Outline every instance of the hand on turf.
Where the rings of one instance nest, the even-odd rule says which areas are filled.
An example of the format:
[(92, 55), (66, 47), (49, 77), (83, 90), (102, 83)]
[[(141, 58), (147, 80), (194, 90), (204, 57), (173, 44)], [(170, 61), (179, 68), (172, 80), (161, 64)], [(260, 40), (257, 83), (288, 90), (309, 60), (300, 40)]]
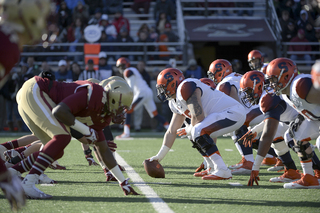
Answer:
[(90, 128), (89, 131), (90, 129), (90, 134), (88, 135), (84, 135), (89, 142), (89, 145), (93, 145), (96, 141), (97, 143), (98, 137), (97, 133), (94, 129)]
[(238, 142), (240, 145), (241, 143), (246, 147), (248, 146), (251, 147), (253, 142), (254, 142), (255, 136), (256, 138), (257, 134), (256, 132), (249, 131), (239, 139)]
[(94, 161), (96, 160), (94, 160), (92, 155), (90, 156), (85, 156), (87, 161), (88, 161), (89, 166), (94, 165), (94, 166), (99, 165), (99, 164)]
[(139, 195), (130, 185), (128, 182), (129, 178), (127, 179), (120, 184), (121, 187), (124, 192), (125, 195)]
[(259, 175), (259, 171), (257, 170), (252, 170), (249, 181), (248, 182), (248, 186), (253, 186), (254, 182), (258, 185), (259, 185), (258, 182), (260, 180)]
[(204, 170), (204, 163), (202, 162), (200, 166), (195, 170), (195, 172), (199, 172), (203, 170)]

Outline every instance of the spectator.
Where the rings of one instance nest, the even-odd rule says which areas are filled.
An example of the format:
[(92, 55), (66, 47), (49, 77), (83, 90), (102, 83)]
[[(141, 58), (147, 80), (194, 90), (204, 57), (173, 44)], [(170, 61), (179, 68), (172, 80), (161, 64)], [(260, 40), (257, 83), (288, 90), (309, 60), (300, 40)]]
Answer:
[(56, 11), (56, 6), (55, 4), (51, 4), (50, 6), (50, 10), (48, 15), (46, 19), (47, 23), (47, 26), (54, 23), (55, 24), (59, 23), (58, 22), (58, 15)]
[(102, 0), (103, 8), (103, 13), (110, 14), (114, 14), (118, 11), (121, 11), (122, 13), (123, 8), (123, 4), (122, 6), (123, 0)]
[[(316, 32), (314, 28), (311, 23), (307, 23), (305, 33), (305, 37), (308, 41), (313, 42), (318, 42), (318, 40), (316, 36)], [(312, 45), (311, 47), (312, 51), (319, 51), (319, 46), (317, 45)], [(316, 55), (311, 55), (312, 59), (316, 59)]]
[[(101, 36), (99, 40), (99, 43), (104, 43), (111, 42), (115, 41), (115, 38), (113, 36), (109, 35), (107, 35), (105, 31), (101, 31)], [(106, 52), (111, 52), (115, 50), (115, 46), (109, 45), (101, 44), (101, 51)], [(113, 60), (115, 60), (114, 56), (108, 56), (110, 57), (106, 59), (108, 60), (109, 58), (113, 58)]]
[[(133, 43), (134, 41), (132, 37), (129, 34), (126, 27), (122, 27), (120, 31), (120, 32), (117, 37), (116, 42), (128, 43), (129, 42)], [(124, 46), (118, 46), (114, 49), (116, 49), (116, 51), (127, 52), (135, 51), (135, 47), (134, 46), (126, 45)], [(123, 53), (120, 57), (120, 55), (117, 55), (117, 58), (124, 57), (130, 58), (128, 59), (132, 61), (134, 60), (134, 56), (132, 55), (123, 55)]]
[(159, 14), (159, 17), (157, 23), (156, 22), (157, 30), (158, 34), (162, 34), (164, 31), (166, 23), (169, 23), (168, 19), (167, 21), (166, 13), (163, 12)]
[(94, 12), (94, 14), (92, 18), (88, 21), (88, 25), (99, 25), (99, 24), (101, 20), (102, 14), (102, 10), (100, 8), (96, 8)]
[(190, 59), (188, 62), (188, 67), (185, 72), (184, 74), (185, 78), (195, 78), (199, 79), (203, 77), (204, 76), (203, 71), (201, 67), (197, 65), (197, 61), (194, 59)]
[[(141, 31), (139, 34), (139, 36), (137, 42), (142, 43), (150, 42), (154, 42), (154, 40), (150, 38), (149, 33), (146, 31)], [(136, 51), (144, 52), (145, 50), (145, 45), (143, 44), (139, 46), (137, 46)], [(146, 45), (146, 49), (149, 53), (149, 51), (155, 51), (155, 46), (152, 46), (148, 45), (147, 47)], [(143, 56), (141, 55), (137, 56), (138, 59), (136, 60), (143, 60)], [(148, 55), (148, 60), (152, 58), (152, 56), (150, 55)]]
[(152, 25), (150, 28), (150, 38), (154, 40), (154, 41), (158, 41), (159, 34), (158, 34), (156, 30), (156, 26)]
[[(160, 60), (169, 60), (170, 58), (170, 54), (166, 53), (160, 53), (159, 56)], [(160, 34), (159, 41), (160, 42), (169, 42), (168, 36), (166, 34), (162, 34), (161, 36)], [(165, 52), (169, 51), (168, 48), (168, 47), (169, 46), (165, 45), (161, 44), (163, 45), (159, 45), (159, 51), (161, 52)]]
[[(299, 60), (309, 61), (310, 62), (306, 64), (309, 66), (311, 66), (311, 56), (308, 54), (302, 54), (296, 55), (298, 54), (292, 54), (290, 57), (290, 59), (294, 61)], [(303, 29), (299, 29), (296, 37), (293, 38), (289, 41), (292, 42), (309, 42), (305, 37), (305, 32)], [(311, 51), (311, 46), (309, 45), (290, 45), (288, 50), (291, 51)]]
[(94, 68), (94, 63), (92, 59), (89, 59), (87, 63), (87, 68), (80, 73), (78, 80), (86, 80), (90, 78), (93, 78), (101, 81), (102, 80), (101, 75), (99, 70), (96, 71)]
[(95, 14), (96, 13), (96, 9), (98, 9), (99, 7), (100, 11), (101, 11), (100, 7), (101, 9), (103, 5), (101, 0), (84, 0), (86, 5), (88, 6), (89, 14), (90, 16)]
[(99, 62), (98, 69), (100, 73), (101, 77), (102, 80), (106, 79), (114, 75), (111, 65), (108, 65), (107, 60), (107, 56), (105, 52), (100, 52), (99, 55)]
[(88, 23), (89, 17), (89, 10), (88, 6), (84, 3), (80, 1), (78, 1), (77, 5), (73, 10), (72, 15), (73, 13), (73, 22), (76, 22), (76, 19), (80, 18), (83, 24), (84, 23)]
[(77, 62), (73, 62), (71, 66), (71, 69), (73, 77), (73, 81), (77, 81), (79, 78), (79, 74), (80, 76), (81, 70), (80, 66)]
[(121, 28), (125, 27), (126, 28), (128, 33), (130, 33), (130, 24), (128, 19), (124, 17), (123, 18), (122, 10), (118, 10), (114, 15), (114, 19), (112, 23), (116, 28), (118, 35), (119, 33)]
[(306, 29), (306, 25), (311, 22), (308, 21), (308, 14), (306, 10), (301, 10), (300, 14), (300, 18), (298, 19), (297, 24), (298, 29), (304, 29), (304, 30)]
[(73, 78), (72, 71), (67, 69), (67, 64), (65, 60), (60, 60), (58, 64), (58, 71), (57, 71), (54, 73), (57, 81), (73, 82)]
[(103, 14), (101, 18), (101, 20), (99, 26), (99, 27), (101, 31), (105, 31), (105, 32), (107, 36), (107, 40), (111, 41), (116, 39), (118, 33), (117, 32), (116, 28), (113, 24), (109, 23), (108, 16), (107, 14)]
[(54, 72), (50, 67), (50, 66), (47, 61), (43, 61), (41, 65), (41, 71), (54, 73)]
[(289, 17), (289, 11), (287, 10), (283, 10), (281, 14), (281, 17), (279, 19), (280, 24), (283, 31), (286, 27), (287, 28), (289, 22), (294, 22), (294, 20)]
[(297, 20), (300, 18), (301, 14), (301, 9), (302, 11), (307, 3), (307, 1), (305, 0), (301, 0), (295, 5), (294, 14), (294, 19)]
[(289, 17), (294, 20), (296, 20), (294, 13), (292, 8), (294, 8), (294, 1), (292, 0), (283, 0), (285, 1), (281, 1), (276, 9), (277, 16), (280, 18), (283, 10), (285, 10), (289, 11)]
[(40, 67), (36, 64), (35, 65), (35, 60), (33, 56), (29, 56), (27, 60), (28, 68), (27, 73), (25, 74), (29, 74), (34, 76), (36, 75), (40, 75), (38, 74), (42, 71), (38, 68)]
[(158, 21), (159, 16), (161, 13), (165, 13), (167, 17), (166, 17), (168, 21), (177, 19), (176, 18), (176, 15), (175, 6), (171, 0), (161, 0), (157, 1), (154, 7), (153, 16), (154, 16), (154, 20)]
[(145, 31), (145, 32), (149, 33), (150, 31), (149, 27), (147, 23), (143, 23), (140, 27), (137, 32), (137, 36), (139, 36), (139, 34), (141, 31)]
[(66, 3), (68, 8), (72, 11), (75, 9), (73, 8), (76, 8), (80, 1), (82, 4), (85, 4), (84, 0), (77, 0), (79, 1), (75, 0), (65, 0)]
[(60, 7), (58, 13), (58, 26), (61, 32), (64, 28), (65, 30), (72, 22), (72, 15), (71, 11), (67, 6), (66, 2), (64, 1), (63, 0), (60, 4)]
[[(234, 4), (236, 5), (234, 6), (239, 7), (248, 7), (252, 8), (254, 7), (254, 3), (252, 2), (238, 2)], [(237, 13), (238, 16), (243, 16), (245, 14), (249, 16), (253, 16), (254, 11), (252, 10), (238, 10)]]
[(282, 41), (285, 42), (289, 42), (292, 38), (296, 36), (297, 34), (296, 26), (294, 22), (289, 22), (287, 26), (288, 27), (283, 28), (283, 30), (281, 34), (282, 36)]
[(179, 38), (172, 30), (171, 25), (169, 22), (165, 24), (164, 33), (165, 34), (169, 37), (168, 38), (169, 42), (176, 42), (180, 39)]
[(233, 71), (236, 73), (242, 74), (246, 73), (242, 70), (243, 67), (242, 62), (238, 59), (233, 59), (231, 62)]
[[(149, 14), (149, 12), (150, 4), (151, 0), (134, 0), (133, 4), (131, 6), (132, 10), (137, 14), (142, 14), (140, 10), (142, 8), (143, 10), (143, 14)], [(147, 17), (140, 17), (140, 20), (146, 20), (149, 18)]]
[(85, 27), (81, 19), (82, 18), (77, 18), (74, 23), (70, 26), (69, 27), (67, 33), (67, 41), (70, 42), (77, 42), (82, 38), (83, 32)]

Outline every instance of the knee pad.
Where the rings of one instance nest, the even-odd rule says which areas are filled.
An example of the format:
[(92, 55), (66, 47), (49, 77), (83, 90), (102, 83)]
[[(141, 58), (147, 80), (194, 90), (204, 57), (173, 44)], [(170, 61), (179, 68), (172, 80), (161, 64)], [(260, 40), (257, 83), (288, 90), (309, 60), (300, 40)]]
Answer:
[(200, 148), (202, 152), (206, 153), (212, 146), (214, 143), (212, 138), (207, 134), (200, 136), (195, 139), (195, 142), (199, 148)]
[(271, 145), (272, 149), (273, 147), (275, 151), (278, 156), (279, 156), (283, 155), (289, 151), (289, 149), (286, 143), (283, 140), (278, 142), (273, 142)]
[(309, 154), (306, 153), (306, 149), (310, 147), (310, 143), (309, 142), (306, 144), (302, 145), (303, 142), (302, 141), (298, 141), (297, 143), (298, 144), (294, 146), (294, 148), (298, 155), (301, 161), (304, 161), (309, 159), (313, 157), (314, 152), (312, 152)]

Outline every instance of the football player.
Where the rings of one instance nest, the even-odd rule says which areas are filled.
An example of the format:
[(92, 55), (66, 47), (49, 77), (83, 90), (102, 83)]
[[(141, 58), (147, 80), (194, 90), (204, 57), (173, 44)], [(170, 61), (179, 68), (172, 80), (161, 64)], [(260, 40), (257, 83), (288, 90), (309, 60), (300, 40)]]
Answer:
[[(189, 138), (193, 144), (193, 147), (197, 149), (207, 163), (208, 168), (200, 174), (195, 173), (194, 176), (202, 176), (202, 180), (223, 180), (232, 178), (231, 172), (227, 167), (224, 162), (213, 139), (239, 128), (245, 122), (245, 115), (241, 113), (244, 109), (240, 103), (221, 92), (201, 82), (200, 80), (192, 78), (185, 79), (181, 71), (174, 68), (167, 68), (159, 73), (157, 80), (157, 85), (158, 97), (162, 102), (169, 100), (169, 106), (173, 114), (169, 127), (164, 136), (163, 143), (157, 155), (150, 158), (150, 161), (156, 160), (160, 162), (170, 150), (175, 140), (177, 132), (181, 136), (185, 136)], [(191, 120), (190, 125), (186, 125), (185, 129), (181, 127), (187, 117)]]
[[(284, 188), (320, 188), (318, 180), (314, 173), (313, 166), (319, 164), (316, 162), (312, 163), (314, 153), (310, 145), (309, 141), (315, 139), (319, 136), (320, 116), (320, 109), (318, 105), (320, 104), (319, 93), (312, 85), (311, 74), (298, 74), (295, 63), (291, 60), (286, 58), (277, 58), (270, 62), (267, 68), (266, 74), (270, 83), (270, 87), (274, 90), (274, 94), (278, 96), (282, 95), (285, 102), (296, 110), (303, 116), (292, 124), (286, 134), (291, 136), (286, 138), (292, 138), (295, 144), (294, 149), (298, 153), (303, 171), (303, 175), (300, 180), (290, 183), (284, 184)], [(302, 122), (303, 119), (310, 121), (310, 123)]]
[[(252, 147), (245, 147), (241, 144), (237, 143), (238, 139), (243, 136), (243, 134), (247, 132), (247, 127), (255, 125), (259, 123), (263, 120), (262, 113), (257, 105), (252, 105), (242, 98), (241, 99), (242, 93), (240, 93), (240, 80), (243, 75), (233, 72), (232, 66), (230, 62), (224, 59), (217, 59), (211, 63), (207, 74), (209, 78), (214, 80), (217, 84), (217, 89), (223, 92), (236, 100), (244, 106), (246, 114), (247, 114), (246, 121), (243, 126), (234, 132), (232, 137), (238, 150), (242, 156), (242, 160), (237, 164), (233, 165), (228, 168), (233, 169), (232, 174), (250, 174), (254, 160), (253, 156)], [(276, 161), (275, 157), (269, 154), (268, 154), (264, 160), (263, 165), (275, 165)], [(274, 149), (270, 149), (270, 153), (274, 153)]]
[(248, 59), (249, 67), (253, 70), (259, 71), (265, 74), (266, 72), (266, 68), (268, 64), (269, 63), (264, 63), (264, 58), (262, 54), (259, 50), (251, 50), (248, 55)]
[(53, 81), (47, 78), (43, 78), (35, 76), (24, 83), (17, 96), (18, 108), (20, 114), (24, 121), (32, 132), (38, 138), (45, 144), (42, 150), (29, 156), (31, 169), (22, 182), (23, 187), (27, 197), (37, 199), (48, 199), (53, 196), (46, 194), (35, 187), (35, 183), (39, 181), (39, 177), (52, 162), (62, 157), (64, 148), (68, 145), (71, 139), (70, 131), (70, 127), (84, 135), (89, 143), (96, 146), (105, 164), (117, 179), (126, 196), (137, 194), (128, 183), (128, 179), (125, 179), (116, 162), (109, 148), (102, 130), (112, 122), (115, 123), (123, 123), (125, 116), (125, 111), (130, 107), (133, 97), (132, 91), (128, 84), (123, 80), (107, 79), (101, 82), (100, 85), (87, 81), (80, 81), (69, 83)]
[(169, 124), (162, 115), (158, 114), (157, 108), (153, 99), (153, 94), (151, 89), (143, 78), (138, 70), (130, 65), (130, 60), (124, 57), (122, 57), (117, 60), (116, 65), (120, 73), (124, 78), (132, 89), (134, 94), (133, 102), (131, 108), (127, 113), (126, 120), (124, 127), (124, 131), (122, 135), (116, 136), (116, 139), (130, 138), (130, 131), (131, 115), (134, 110), (144, 106), (148, 113), (151, 118), (155, 118), (158, 122), (162, 124), (165, 129), (168, 129)]
[[(48, 0), (2, 0), (0, 3), (0, 14), (1, 18), (0, 23), (0, 41), (1, 45), (0, 52), (0, 90), (8, 79), (10, 72), (14, 66), (20, 59), (20, 52), (22, 49), (23, 45), (30, 43), (32, 44), (40, 39), (46, 23), (46, 18), (49, 13), (50, 4)], [(0, 158), (0, 187), (4, 192), (6, 197), (9, 201), (12, 209), (16, 211), (25, 205), (25, 196), (20, 182), (16, 176), (12, 176), (7, 170), (3, 160)]]
[(252, 170), (248, 185), (251, 186), (256, 182), (258, 184), (259, 177), (258, 179), (259, 170), (262, 160), (270, 148), (271, 145), (285, 166), (285, 171), (282, 176), (270, 179), (270, 182), (290, 182), (298, 180), (302, 177), (297, 170), (295, 164), (290, 155), (289, 148), (285, 142), (283, 136), (288, 128), (287, 122), (288, 123), (297, 117), (298, 113), (282, 99), (280, 97), (271, 95), (264, 91), (265, 85), (265, 81), (264, 74), (258, 71), (249, 71), (241, 78), (240, 87), (244, 93), (245, 97), (251, 104), (260, 106), (260, 108), (264, 115), (264, 121), (253, 128), (244, 135), (240, 140), (244, 140), (243, 144), (251, 146), (254, 142), (253, 140), (259, 132), (262, 132), (258, 145), (258, 151)]

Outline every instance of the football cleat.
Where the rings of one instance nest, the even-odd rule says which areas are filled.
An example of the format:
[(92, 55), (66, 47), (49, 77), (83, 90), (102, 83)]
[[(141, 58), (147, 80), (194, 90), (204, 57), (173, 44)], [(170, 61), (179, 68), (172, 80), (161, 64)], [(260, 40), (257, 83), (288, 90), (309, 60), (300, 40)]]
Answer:
[(202, 177), (210, 174), (214, 169), (209, 167), (209, 168), (201, 172), (197, 172), (193, 174), (195, 177)]
[(106, 182), (113, 181), (117, 181), (117, 180), (110, 171), (106, 172), (105, 173), (106, 178), (107, 176)]
[(39, 182), (39, 175), (35, 174), (28, 174), (24, 179), (22, 182), (22, 186), (25, 192), (27, 198), (32, 199), (50, 199), (53, 197), (50, 195), (46, 194), (37, 188), (36, 189), (35, 184)]
[(220, 170), (216, 170), (208, 175), (202, 177), (203, 180), (227, 180), (232, 178), (232, 175), (230, 170), (228, 169), (224, 170), (222, 169), (218, 169)]
[(299, 180), (301, 177), (301, 175), (298, 170), (290, 169), (288, 171), (286, 168), (284, 174), (278, 177), (271, 178), (269, 181), (272, 182), (280, 182), (287, 183)]
[(320, 183), (320, 170), (315, 169), (314, 172), (315, 175), (314, 176), (318, 179), (319, 185)]
[(55, 184), (58, 182), (54, 180), (53, 180), (50, 178), (45, 174), (41, 174), (39, 177), (39, 181), (38, 184)]
[(202, 172), (200, 171), (204, 170), (204, 163), (202, 162), (200, 166), (195, 170), (196, 174), (198, 172)]
[(251, 174), (251, 171), (253, 166), (253, 162), (249, 161), (248, 161), (244, 159), (243, 164), (242, 166), (233, 170), (231, 170), (232, 175), (238, 175), (247, 174)]
[(8, 170), (11, 174), (20, 178), (21, 180), (21, 173), (18, 171), (12, 168), (8, 168)]
[(242, 166), (245, 159), (245, 158), (243, 155), (242, 158), (239, 163), (238, 163), (234, 165), (229, 166), (229, 169), (236, 169)]
[(122, 140), (128, 139), (132, 139), (132, 137), (130, 137), (130, 134), (126, 134), (124, 132), (123, 134), (116, 136), (115, 139)]
[(277, 158), (275, 157), (271, 157), (273, 158), (264, 158), (261, 164), (263, 166), (274, 166), (277, 162)]
[(120, 184), (121, 187), (124, 192), (125, 195), (139, 195), (130, 185), (128, 182), (129, 178), (128, 178)]
[(2, 145), (0, 145), (0, 155), (1, 159), (5, 161), (5, 159), (4, 152), (7, 151), (7, 148)]
[(278, 158), (276, 158), (277, 160), (276, 164), (272, 167), (268, 168), (267, 171), (279, 171), (284, 169), (284, 165), (280, 159)]
[(14, 157), (18, 155), (20, 155), (20, 153), (13, 149), (9, 150), (8, 150), (4, 152), (4, 156), (6, 161), (9, 161)]
[(57, 162), (59, 161), (54, 161), (50, 166), (49, 164), (49, 168), (53, 169), (62, 170), (66, 170), (66, 167), (62, 166)]
[(316, 177), (309, 174), (304, 174), (306, 175), (302, 175), (302, 178), (294, 182), (284, 184), (283, 188), (294, 189), (315, 189), (320, 188), (320, 186), (317, 178)]

